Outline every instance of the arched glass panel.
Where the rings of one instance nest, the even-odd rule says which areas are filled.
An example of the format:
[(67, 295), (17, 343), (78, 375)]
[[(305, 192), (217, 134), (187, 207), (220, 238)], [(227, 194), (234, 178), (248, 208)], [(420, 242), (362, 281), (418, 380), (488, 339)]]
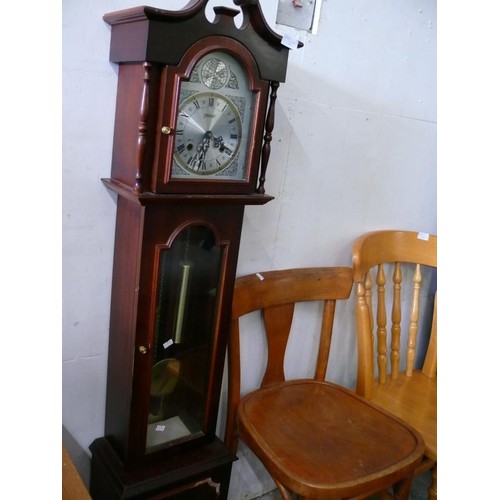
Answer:
[(154, 447), (179, 440), (188, 439), (203, 432), (203, 425), (208, 389), (212, 337), (216, 318), (220, 267), (222, 251), (215, 243), (214, 233), (206, 226), (190, 226), (179, 234), (170, 248), (161, 249), (157, 279), (157, 293), (152, 360), (152, 369), (146, 452)]

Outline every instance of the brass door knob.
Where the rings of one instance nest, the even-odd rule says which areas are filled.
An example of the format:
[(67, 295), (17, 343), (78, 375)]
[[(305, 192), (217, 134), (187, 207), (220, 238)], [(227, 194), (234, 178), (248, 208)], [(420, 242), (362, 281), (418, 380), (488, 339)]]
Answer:
[(170, 135), (172, 131), (171, 127), (167, 126), (163, 126), (161, 129), (162, 134), (166, 135)]
[(139, 345), (139, 349), (138, 347), (140, 353), (142, 354), (146, 354), (147, 353), (147, 349), (146, 347), (141, 345), (140, 347)]

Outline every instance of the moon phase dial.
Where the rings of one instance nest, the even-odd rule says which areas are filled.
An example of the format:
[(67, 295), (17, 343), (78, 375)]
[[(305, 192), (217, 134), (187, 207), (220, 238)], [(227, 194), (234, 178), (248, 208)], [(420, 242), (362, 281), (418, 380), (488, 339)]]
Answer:
[(219, 58), (214, 57), (207, 60), (203, 65), (201, 71), (201, 78), (204, 84), (209, 88), (213, 90), (219, 89), (225, 85), (228, 80), (229, 76), (229, 71), (227, 65)]

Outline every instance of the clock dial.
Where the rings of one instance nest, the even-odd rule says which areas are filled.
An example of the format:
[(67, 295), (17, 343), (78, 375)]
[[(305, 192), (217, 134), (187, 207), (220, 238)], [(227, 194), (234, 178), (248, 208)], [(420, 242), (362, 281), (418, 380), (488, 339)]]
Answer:
[(242, 126), (240, 114), (232, 101), (219, 93), (195, 93), (183, 101), (179, 107), (176, 130), (175, 149), (175, 157), (179, 165), (188, 172), (200, 175), (208, 175), (221, 172), (230, 166), (235, 159), (239, 150), (242, 134)]
[(173, 149), (172, 178), (185, 180), (194, 179), (210, 179), (243, 181), (247, 179), (249, 154), (254, 116), (255, 95), (249, 87), (248, 76), (240, 62), (230, 54), (222, 51), (215, 51), (204, 55), (195, 65), (188, 80), (181, 81), (175, 131), (175, 140)]

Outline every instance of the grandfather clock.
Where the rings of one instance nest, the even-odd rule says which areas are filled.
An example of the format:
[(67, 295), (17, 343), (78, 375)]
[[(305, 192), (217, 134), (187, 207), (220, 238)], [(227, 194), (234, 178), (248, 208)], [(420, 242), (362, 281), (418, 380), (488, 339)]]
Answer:
[(276, 95), (279, 83), (285, 80), (289, 48), (267, 24), (257, 0), (233, 0), (241, 9), (244, 23), (238, 28), (233, 21), (239, 10), (216, 6), (214, 22), (207, 21), (205, 10), (208, 0), (192, 0), (181, 11), (168, 11), (144, 6), (106, 14), (103, 19), (111, 26), (110, 60), (119, 65), (118, 83), (111, 178), (103, 180), (105, 186), (117, 195), (117, 210), (111, 308), (105, 426), (105, 436), (92, 442), (91, 494), (94, 499), (144, 498), (153, 499), (226, 499), (233, 457), (215, 435), (223, 368), (244, 209), (245, 205), (262, 205), (271, 200), (264, 187), (272, 135)]

